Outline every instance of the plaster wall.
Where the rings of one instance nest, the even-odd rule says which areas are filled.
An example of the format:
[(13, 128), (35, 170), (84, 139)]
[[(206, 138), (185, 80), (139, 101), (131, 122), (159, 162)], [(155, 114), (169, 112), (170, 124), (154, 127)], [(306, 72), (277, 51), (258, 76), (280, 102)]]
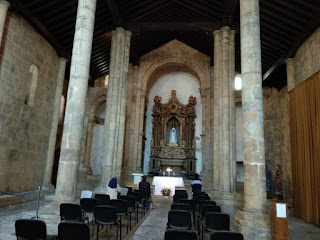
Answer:
[[(7, 17), (0, 56), (0, 167), (0, 190), (13, 193), (28, 191), (36, 189), (42, 184), (47, 155), (48, 145), (53, 114), (53, 109), (56, 85), (59, 63), (59, 58), (51, 45), (39, 34), (19, 15), (9, 11)], [(38, 70), (38, 75), (37, 86), (35, 92), (35, 98), (33, 106), (26, 105), (26, 97), (30, 90), (30, 81), (32, 76), (29, 70), (31, 65), (35, 65)]]
[(167, 74), (159, 78), (153, 86), (150, 91), (148, 98), (146, 117), (145, 124), (146, 124), (145, 131), (146, 140), (145, 144), (144, 163), (143, 173), (146, 174), (148, 173), (148, 168), (150, 152), (150, 141), (152, 137), (152, 116), (153, 100), (156, 95), (162, 96), (162, 103), (167, 103), (171, 95), (171, 90), (176, 90), (178, 100), (183, 104), (188, 104), (188, 100), (191, 95), (195, 97), (197, 102), (195, 106), (196, 112), (195, 124), (196, 154), (197, 161), (196, 162), (196, 172), (200, 173), (202, 164), (202, 142), (201, 138), (202, 128), (202, 104), (199, 89), (199, 83), (197, 79), (192, 75), (187, 73), (179, 72), (172, 72), (174, 73)]

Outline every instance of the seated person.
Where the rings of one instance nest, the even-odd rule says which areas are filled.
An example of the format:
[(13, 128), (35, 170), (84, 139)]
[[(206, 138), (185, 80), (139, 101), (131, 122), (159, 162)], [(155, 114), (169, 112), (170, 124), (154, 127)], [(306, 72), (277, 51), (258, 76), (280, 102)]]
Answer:
[(107, 190), (106, 195), (107, 193), (110, 197), (110, 199), (117, 199), (118, 193), (119, 191), (120, 193), (121, 189), (117, 182), (117, 178), (113, 177), (115, 178), (112, 178), (109, 182), (108, 187), (107, 185)]
[(198, 173), (197, 172), (194, 176), (194, 177), (191, 182), (192, 192), (199, 191), (203, 190), (202, 189), (202, 182)]
[(147, 190), (148, 196), (149, 198), (151, 194), (151, 190), (150, 183), (145, 180), (147, 180), (147, 176), (145, 174), (143, 177), (142, 175), (142, 180), (139, 184), (139, 189), (142, 189)]

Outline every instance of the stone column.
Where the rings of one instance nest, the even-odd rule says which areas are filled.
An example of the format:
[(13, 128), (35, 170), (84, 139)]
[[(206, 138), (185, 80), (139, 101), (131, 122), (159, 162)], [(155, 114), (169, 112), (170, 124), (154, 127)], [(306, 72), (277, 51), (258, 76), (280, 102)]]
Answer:
[(296, 81), (295, 74), (295, 62), (293, 58), (289, 58), (284, 62), (286, 62), (287, 76), (287, 91), (290, 92), (295, 86)]
[(141, 89), (140, 104), (140, 106), (139, 111), (140, 109), (139, 116), (139, 127), (138, 138), (137, 155), (136, 160), (137, 158), (136, 168), (138, 172), (142, 172), (142, 160), (143, 162), (142, 156), (142, 152), (144, 141), (144, 124), (145, 124), (144, 120), (145, 110), (146, 98), (148, 95), (148, 89)]
[(118, 149), (123, 147), (123, 138), (122, 134), (124, 134), (123, 126), (119, 123), (124, 122), (125, 106), (121, 107), (121, 105), (125, 105), (125, 101), (123, 101), (123, 97), (126, 97), (126, 91), (128, 68), (128, 61), (131, 33), (119, 27), (112, 31), (112, 38), (110, 58), (110, 72), (107, 93), (105, 126), (104, 141), (104, 153), (101, 153), (103, 157), (102, 163), (100, 184), (96, 190), (96, 192), (104, 192), (109, 182), (112, 177), (121, 177), (117, 175), (117, 162), (122, 160), (122, 154), (118, 154)]
[(54, 160), (54, 156), (56, 141), (57, 131), (58, 127), (58, 123), (60, 115), (61, 97), (62, 95), (65, 71), (67, 60), (64, 58), (60, 58), (60, 60), (57, 78), (57, 83), (55, 97), (54, 105), (54, 109), (51, 127), (51, 129), (48, 146), (47, 158), (44, 176), (43, 186), (44, 188), (48, 188), (52, 186), (51, 183), (52, 169)]
[(220, 32), (221, 31), (217, 30), (213, 32), (214, 38), (214, 81), (213, 85), (214, 89), (214, 113), (213, 121), (214, 119), (213, 136), (213, 145), (214, 143), (213, 150), (213, 190), (220, 190), (220, 175), (219, 171), (220, 167), (220, 161), (221, 157), (220, 153), (220, 142), (221, 136), (220, 127), (221, 119), (220, 121), (221, 116), (220, 111), (220, 93), (221, 95), (220, 88), (220, 71), (221, 57), (220, 50), (221, 44), (220, 46), (221, 40)]
[(219, 190), (225, 192), (233, 192), (234, 188), (235, 152), (234, 143), (235, 134), (234, 127), (235, 122), (234, 119), (235, 104), (234, 93), (234, 88), (232, 85), (235, 73), (234, 52), (234, 39), (235, 31), (230, 29), (230, 27), (226, 26), (214, 32), (214, 50), (215, 54), (214, 83), (214, 101), (215, 99), (214, 107), (214, 121), (215, 119), (214, 128), (214, 182), (215, 190)]
[(116, 165), (116, 171), (115, 176), (117, 176), (119, 180), (121, 178), (122, 164), (123, 157), (124, 153), (124, 141), (125, 131), (126, 111), (126, 107), (128, 80), (129, 63), (130, 45), (130, 41), (132, 33), (128, 31), (127, 30), (125, 34), (124, 49), (124, 55), (123, 70), (121, 83), (120, 94), (120, 101), (119, 124), (119, 142), (116, 157), (117, 162)]
[(264, 129), (263, 120), (263, 104), (261, 62), (260, 33), (259, 0), (240, 0), (240, 16), (241, 50), (241, 73), (243, 85), (242, 93), (243, 129), (244, 172), (244, 210), (236, 212), (236, 221), (239, 225), (240, 230), (244, 235), (245, 239), (251, 240), (256, 239), (264, 240), (265, 239), (270, 239), (270, 233), (269, 216), (266, 212), (266, 202), (267, 204), (266, 191), (265, 162)]
[(56, 201), (65, 202), (73, 201), (76, 196), (76, 187), (78, 174), (83, 126), (86, 99), (88, 84), (90, 63), (94, 25), (96, 5), (96, 0), (79, 0), (77, 14), (72, 56), (69, 85), (63, 132), (61, 152), (59, 164), (56, 192)]
[(6, 19), (8, 8), (10, 7), (10, 3), (4, 0), (0, 0), (0, 48), (1, 46), (2, 40), (4, 29), (4, 27)]

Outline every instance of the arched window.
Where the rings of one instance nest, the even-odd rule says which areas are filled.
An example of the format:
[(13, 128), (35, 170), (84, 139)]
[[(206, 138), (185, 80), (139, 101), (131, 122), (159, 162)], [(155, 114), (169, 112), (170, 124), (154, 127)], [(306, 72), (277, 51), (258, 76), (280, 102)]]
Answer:
[(29, 71), (31, 74), (31, 78), (29, 82), (29, 92), (26, 97), (25, 102), (28, 106), (33, 107), (35, 99), (36, 87), (37, 87), (38, 75), (38, 67), (36, 65), (32, 64), (29, 69)]

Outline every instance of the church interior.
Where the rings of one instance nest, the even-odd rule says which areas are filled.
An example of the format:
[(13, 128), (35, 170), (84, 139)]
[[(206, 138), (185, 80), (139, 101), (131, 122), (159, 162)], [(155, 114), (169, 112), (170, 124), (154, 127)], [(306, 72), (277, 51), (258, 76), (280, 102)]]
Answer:
[[(0, 221), (0, 240), (16, 239), (15, 220), (32, 217), (18, 213), (32, 208), (30, 204), (37, 203), (37, 219), (45, 221), (49, 233), (57, 235), (60, 221), (59, 208), (63, 203), (79, 203), (82, 193), (108, 194), (112, 178), (117, 178), (118, 188), (138, 191), (141, 176), (146, 175), (151, 187), (151, 199), (146, 198), (140, 215), (132, 214), (138, 221), (122, 219), (122, 239), (167, 239), (166, 226), (170, 207), (179, 191), (185, 190), (189, 199), (196, 199), (191, 186), (193, 180), (199, 173), (203, 192), (230, 216), (230, 230), (242, 234), (245, 239), (302, 239), (298, 232), (309, 227), (307, 239), (319, 239), (320, 229), (320, 0), (198, 0), (156, 0), (54, 0), (50, 1), (32, 0), (0, 0), (0, 217), (9, 221)], [(199, 212), (193, 212), (200, 220), (192, 219), (192, 231), (200, 238), (210, 239), (209, 233), (202, 234), (200, 225), (206, 223)], [(151, 238), (150, 230), (160, 225), (155, 238)], [(164, 198), (163, 190), (170, 188), (169, 198)], [(102, 229), (100, 239), (109, 239)], [(280, 216), (281, 206), (285, 206), (284, 216)], [(90, 236), (94, 230), (94, 223), (90, 223)], [(136, 223), (131, 230), (131, 222)]]

